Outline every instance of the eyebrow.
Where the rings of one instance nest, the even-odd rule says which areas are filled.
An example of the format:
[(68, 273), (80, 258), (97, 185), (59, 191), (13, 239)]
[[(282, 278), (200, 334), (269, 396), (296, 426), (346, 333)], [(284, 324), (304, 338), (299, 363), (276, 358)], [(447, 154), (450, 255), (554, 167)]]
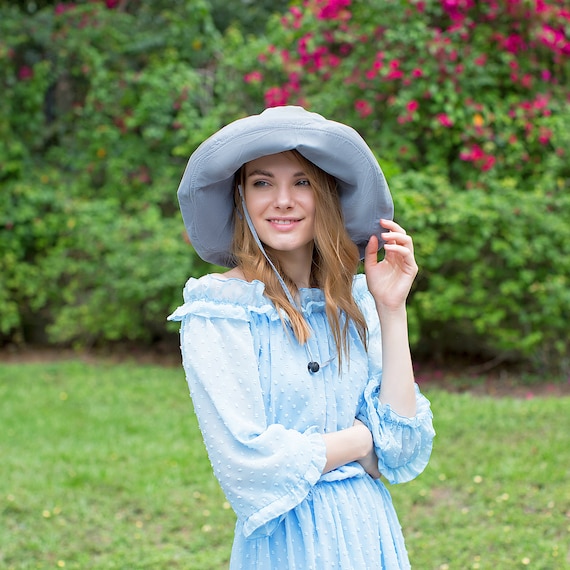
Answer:
[[(274, 178), (275, 177), (273, 173), (269, 171), (258, 169), (251, 171), (247, 176), (248, 178), (254, 176), (258, 175), (263, 176), (270, 178)], [(294, 174), (293, 177), (302, 177), (307, 175), (303, 172), (303, 171), (299, 171)]]

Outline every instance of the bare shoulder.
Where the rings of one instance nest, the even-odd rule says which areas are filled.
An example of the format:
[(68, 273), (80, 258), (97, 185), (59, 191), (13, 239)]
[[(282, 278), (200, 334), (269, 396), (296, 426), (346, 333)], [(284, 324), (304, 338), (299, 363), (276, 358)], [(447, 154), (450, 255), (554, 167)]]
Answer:
[(235, 267), (223, 273), (217, 273), (211, 274), (217, 277), (225, 279), (233, 279), (231, 278), (240, 279), (246, 281), (245, 277), (242, 270), (238, 267)]

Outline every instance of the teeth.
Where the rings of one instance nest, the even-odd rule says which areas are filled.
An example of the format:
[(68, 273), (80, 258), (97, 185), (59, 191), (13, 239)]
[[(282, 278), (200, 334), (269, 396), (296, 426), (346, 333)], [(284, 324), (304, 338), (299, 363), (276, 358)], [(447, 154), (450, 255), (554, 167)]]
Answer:
[(272, 220), (272, 222), (277, 224), (284, 225), (289, 225), (293, 223), (293, 220)]

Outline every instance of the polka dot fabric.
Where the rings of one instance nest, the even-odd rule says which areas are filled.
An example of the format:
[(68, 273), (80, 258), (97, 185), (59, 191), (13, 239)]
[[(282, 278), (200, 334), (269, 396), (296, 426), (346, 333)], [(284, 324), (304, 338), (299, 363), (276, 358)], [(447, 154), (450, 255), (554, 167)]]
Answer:
[[(325, 312), (324, 294), (318, 289), (301, 289), (301, 308), (314, 332), (307, 351), (284, 327), (275, 306), (264, 296), (264, 284), (210, 275), (188, 281), (184, 290), (184, 303), (168, 318), (181, 321), (181, 345), (184, 367), (196, 413), (214, 472), (237, 517), (230, 569), (297, 570), (405, 569), (410, 568), (401, 529), (387, 489), (381, 481), (373, 479), (355, 462), (322, 475), (327, 456), (321, 434), (351, 427), (356, 416), (372, 430), (381, 474), (392, 484), (413, 480), (425, 467), (431, 453), (434, 434), (429, 403), (416, 386), (417, 412), (414, 418), (402, 417), (378, 401), (381, 372), (380, 328), (373, 300), (366, 287), (364, 275), (355, 277), (353, 292), (369, 326), (369, 352), (365, 350), (354, 327), (350, 331), (350, 360), (339, 370)], [(311, 375), (306, 366), (312, 358), (322, 364), (319, 371)]]

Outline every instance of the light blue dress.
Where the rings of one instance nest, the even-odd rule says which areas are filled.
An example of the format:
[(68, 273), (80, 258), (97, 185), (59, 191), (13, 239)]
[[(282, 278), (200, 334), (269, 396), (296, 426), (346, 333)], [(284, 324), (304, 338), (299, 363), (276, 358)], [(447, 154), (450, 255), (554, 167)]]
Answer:
[[(363, 275), (355, 277), (353, 294), (366, 319), (369, 330), (369, 349), (367, 354), (354, 327), (350, 327), (350, 358), (340, 373), (325, 312), (324, 294), (318, 289), (301, 289), (301, 308), (315, 334), (310, 341), (310, 353), (287, 332), (274, 305), (264, 295), (264, 284), (210, 275), (186, 282), (183, 304), (168, 318), (181, 321), (181, 347), (184, 367), (198, 420), (215, 474), (237, 517), (230, 569), (297, 570), (405, 569), (410, 567), (401, 529), (388, 491), (381, 481), (372, 479), (356, 461), (323, 475), (326, 458), (322, 434), (351, 427), (356, 416), (372, 430), (380, 471), (391, 484), (412, 480), (425, 468), (431, 452), (434, 433), (429, 403), (416, 386), (417, 412), (415, 418), (403, 418), (377, 400), (381, 375), (381, 349), (379, 320)], [(309, 359), (321, 362), (321, 369), (313, 375), (307, 371)]]

